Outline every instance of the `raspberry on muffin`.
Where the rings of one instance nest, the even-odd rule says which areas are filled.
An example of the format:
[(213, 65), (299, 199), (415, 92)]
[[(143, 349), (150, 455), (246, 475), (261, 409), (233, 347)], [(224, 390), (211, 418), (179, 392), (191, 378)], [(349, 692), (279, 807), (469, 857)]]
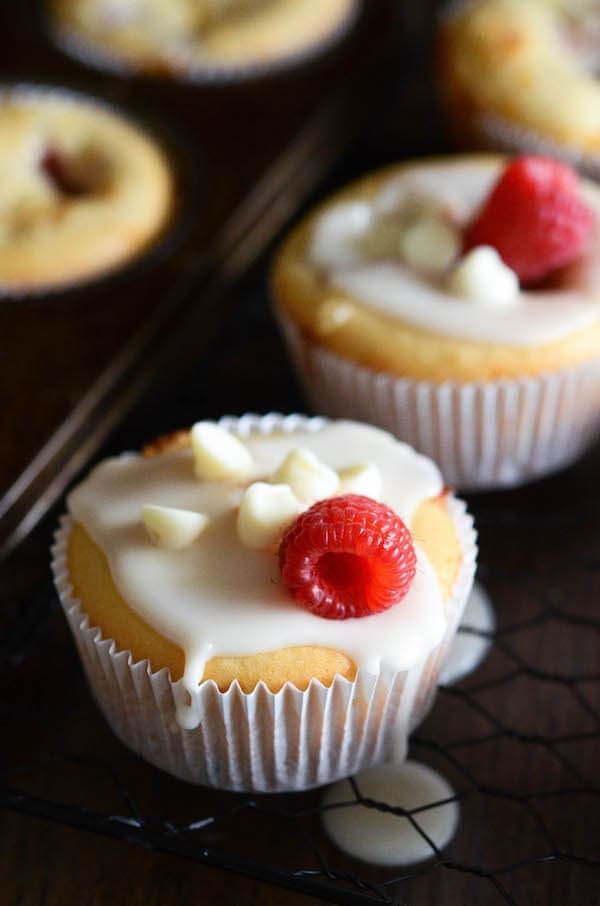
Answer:
[(467, 227), (465, 241), (466, 249), (489, 244), (498, 251), (506, 265), (516, 273), (522, 285), (532, 284), (552, 275), (554, 271), (573, 263), (582, 257), (591, 243), (595, 226), (595, 215), (580, 196), (579, 182), (575, 173), (567, 166), (549, 158), (541, 157), (523, 157), (515, 160), (505, 169), (475, 218)]

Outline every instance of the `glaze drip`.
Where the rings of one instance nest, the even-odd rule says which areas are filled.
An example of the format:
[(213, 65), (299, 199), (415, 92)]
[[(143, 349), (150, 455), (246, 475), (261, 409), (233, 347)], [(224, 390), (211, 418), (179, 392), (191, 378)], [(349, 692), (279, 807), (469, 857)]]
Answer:
[(386, 764), (362, 772), (354, 778), (360, 793), (364, 797), (402, 809), (411, 810), (419, 809), (413, 817), (423, 834), (405, 816), (357, 804), (351, 808), (334, 808), (335, 804), (354, 801), (355, 796), (349, 781), (343, 780), (329, 788), (322, 801), (326, 809), (322, 814), (322, 822), (329, 837), (341, 850), (354, 857), (376, 865), (389, 866), (414, 864), (437, 855), (427, 839), (440, 849), (447, 845), (453, 836), (458, 825), (459, 812), (453, 791), (446, 780), (426, 765), (411, 761), (399, 765)]

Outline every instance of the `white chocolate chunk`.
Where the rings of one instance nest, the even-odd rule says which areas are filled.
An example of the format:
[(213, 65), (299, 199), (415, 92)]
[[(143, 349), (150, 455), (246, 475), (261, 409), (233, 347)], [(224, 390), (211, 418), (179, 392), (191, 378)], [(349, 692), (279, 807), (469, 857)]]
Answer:
[(491, 305), (510, 305), (518, 299), (520, 291), (518, 275), (505, 265), (497, 251), (489, 246), (478, 246), (472, 250), (459, 262), (450, 275), (447, 289), (459, 296), (473, 301)]
[(296, 517), (303, 508), (288, 484), (269, 484), (262, 482), (255, 482), (246, 489), (240, 504), (237, 521), (237, 534), (243, 545), (255, 549), (264, 549), (278, 543), (284, 530)]
[(323, 213), (316, 224), (311, 244), (311, 256), (314, 263), (327, 269), (330, 267), (330, 257), (332, 249), (336, 258), (351, 266), (354, 259), (354, 244), (361, 241), (371, 224), (372, 218), (372, 210), (371, 205), (365, 202), (351, 202), (334, 206)]
[(235, 436), (223, 428), (211, 422), (198, 422), (191, 428), (191, 442), (195, 460), (195, 472), (197, 477), (203, 480), (237, 480), (249, 477), (253, 470), (253, 459), (247, 447)]
[(377, 466), (371, 463), (366, 464), (360, 464), (344, 469), (339, 472), (340, 484), (339, 492), (343, 494), (360, 494), (378, 500), (382, 497), (383, 484), (381, 474)]
[(208, 525), (209, 517), (202, 513), (175, 508), (152, 505), (143, 505), (142, 510), (142, 520), (152, 542), (158, 546), (170, 550), (180, 550), (192, 543)]
[(459, 256), (461, 248), (461, 239), (459, 231), (450, 222), (430, 212), (425, 213), (407, 227), (400, 236), (400, 252), (406, 264), (418, 270), (438, 273), (447, 270)]
[(295, 496), (305, 503), (310, 505), (318, 500), (324, 499), (335, 494), (339, 486), (339, 476), (335, 471), (323, 463), (309, 450), (305, 448), (296, 448), (289, 453), (279, 468), (273, 475), (271, 480), (275, 483), (289, 485)]

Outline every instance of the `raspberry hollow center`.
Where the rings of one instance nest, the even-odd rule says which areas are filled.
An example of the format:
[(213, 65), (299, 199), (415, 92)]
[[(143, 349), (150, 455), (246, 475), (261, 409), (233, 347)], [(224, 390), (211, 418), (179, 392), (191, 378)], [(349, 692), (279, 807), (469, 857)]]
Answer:
[(284, 534), (279, 550), (280, 569), (283, 581), (296, 603), (317, 615), (329, 619), (345, 619), (375, 614), (399, 603), (408, 591), (416, 572), (416, 556), (410, 532), (397, 514), (387, 506), (363, 495), (349, 494), (319, 501), (297, 517)]
[(329, 588), (332, 592), (336, 591), (342, 594), (350, 594), (353, 590), (362, 591), (369, 582), (370, 574), (370, 568), (364, 558), (355, 554), (343, 552), (337, 553), (329, 552), (321, 556), (318, 562), (316, 571), (321, 584)]

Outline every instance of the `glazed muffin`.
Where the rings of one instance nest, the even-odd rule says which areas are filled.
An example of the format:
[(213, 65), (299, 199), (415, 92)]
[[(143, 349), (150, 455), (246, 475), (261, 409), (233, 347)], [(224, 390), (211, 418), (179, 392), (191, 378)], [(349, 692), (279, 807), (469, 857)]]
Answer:
[(289, 62), (323, 49), (346, 30), (354, 19), (358, 9), (358, 0), (328, 0), (316, 4), (308, 0), (127, 0), (118, 4), (110, 0), (53, 0), (52, 10), (58, 34), (69, 49), (98, 64), (149, 73), (169, 73), (184, 77), (202, 77), (229, 78)]
[(598, 49), (600, 45), (600, 4), (594, 0), (471, 0), (452, 5), (442, 20), (439, 39), (439, 84), (441, 97), (454, 133), (464, 146), (550, 153), (566, 158), (594, 177), (600, 176), (600, 85), (598, 81)]
[(0, 293), (20, 295), (60, 288), (103, 275), (133, 260), (165, 231), (174, 207), (174, 182), (169, 161), (157, 143), (132, 123), (95, 100), (57, 89), (19, 86), (1, 89), (0, 93)]
[(475, 551), (472, 525), (461, 504), (446, 491), (436, 466), (378, 429), (349, 422), (330, 423), (298, 417), (265, 416), (200, 424), (150, 447), (140, 456), (131, 454), (102, 463), (68, 498), (70, 517), (59, 536), (54, 561), (55, 578), (93, 690), (109, 722), (122, 739), (151, 762), (194, 782), (236, 789), (285, 790), (310, 787), (353, 772), (357, 767), (404, 755), (408, 733), (430, 706), (441, 664), (457, 626), (472, 581)]
[(568, 168), (546, 158), (525, 158), (511, 163), (497, 156), (459, 156), (399, 165), (367, 177), (345, 189), (310, 214), (287, 238), (276, 260), (272, 280), (276, 311), (311, 400), (330, 416), (359, 418), (383, 426), (438, 461), (445, 476), (453, 485), (471, 488), (517, 484), (564, 465), (588, 446), (599, 428), (600, 314), (600, 192), (592, 183), (580, 182)]

